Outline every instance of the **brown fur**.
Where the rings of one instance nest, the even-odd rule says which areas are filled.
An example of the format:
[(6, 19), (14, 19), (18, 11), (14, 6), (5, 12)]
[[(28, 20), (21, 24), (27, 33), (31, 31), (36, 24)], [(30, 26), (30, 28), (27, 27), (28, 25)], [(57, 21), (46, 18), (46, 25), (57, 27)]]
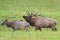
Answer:
[(29, 23), (24, 21), (16, 20), (12, 22), (10, 22), (7, 20), (4, 21), (4, 23), (3, 21), (1, 25), (8, 25), (6, 26), (11, 27), (15, 30), (19, 30), (23, 29), (28, 30), (29, 24)]
[[(55, 26), (56, 26), (55, 22), (56, 23), (53, 19), (53, 22), (51, 19), (47, 19), (42, 17), (37, 17), (33, 18), (30, 14), (30, 17), (29, 15), (27, 16), (23, 16), (23, 17), (26, 21), (30, 23), (31, 25), (32, 27), (32, 25), (36, 27), (36, 31), (37, 30), (39, 29), (41, 32), (41, 28), (51, 28), (53, 31), (56, 30)], [(27, 20), (28, 17), (28, 21)], [(51, 25), (51, 23), (52, 23), (52, 24)]]

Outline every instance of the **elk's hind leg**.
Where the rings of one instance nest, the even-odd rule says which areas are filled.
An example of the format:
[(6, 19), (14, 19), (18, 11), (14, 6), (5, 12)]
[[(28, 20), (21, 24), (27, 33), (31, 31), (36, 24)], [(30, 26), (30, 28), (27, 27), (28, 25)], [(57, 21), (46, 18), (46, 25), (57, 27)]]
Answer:
[(55, 31), (57, 31), (57, 28), (55, 28)]
[(57, 29), (53, 26), (51, 27), (52, 31), (57, 31)]

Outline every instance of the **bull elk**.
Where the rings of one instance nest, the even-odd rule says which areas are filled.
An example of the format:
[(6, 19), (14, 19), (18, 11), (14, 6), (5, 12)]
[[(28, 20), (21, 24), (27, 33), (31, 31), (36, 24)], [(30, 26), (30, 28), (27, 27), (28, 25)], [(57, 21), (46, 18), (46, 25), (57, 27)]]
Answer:
[(32, 14), (28, 13), (29, 14), (31, 15), (23, 16), (23, 17), (26, 21), (30, 23), (31, 26), (35, 26), (36, 30), (40, 30), (41, 32), (41, 28), (51, 28), (53, 30), (51, 31), (57, 30), (55, 26), (56, 26), (56, 21), (55, 21), (52, 19), (46, 18), (39, 16), (40, 17), (36, 16), (38, 17), (33, 18)]

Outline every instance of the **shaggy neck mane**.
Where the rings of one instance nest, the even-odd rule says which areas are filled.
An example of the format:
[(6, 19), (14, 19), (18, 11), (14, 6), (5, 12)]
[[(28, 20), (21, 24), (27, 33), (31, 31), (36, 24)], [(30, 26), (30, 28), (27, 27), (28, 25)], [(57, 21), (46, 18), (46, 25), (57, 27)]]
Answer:
[(31, 18), (25, 17), (24, 18), (32, 27), (33, 25), (31, 21)]

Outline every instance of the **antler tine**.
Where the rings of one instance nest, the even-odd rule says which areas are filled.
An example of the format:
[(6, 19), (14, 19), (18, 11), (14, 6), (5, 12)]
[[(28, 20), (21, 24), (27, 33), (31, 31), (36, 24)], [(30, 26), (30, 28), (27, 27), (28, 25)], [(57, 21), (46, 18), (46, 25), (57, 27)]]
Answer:
[(41, 16), (41, 13), (38, 15)]
[(37, 12), (33, 15), (36, 16), (37, 16), (38, 12)]
[(30, 13), (32, 14), (30, 15), (34, 16), (34, 12), (36, 11), (34, 11)]
[(45, 18), (44, 14), (42, 13), (41, 13), (38, 15)]
[(26, 11), (27, 15), (31, 15), (30, 14), (29, 10)]

